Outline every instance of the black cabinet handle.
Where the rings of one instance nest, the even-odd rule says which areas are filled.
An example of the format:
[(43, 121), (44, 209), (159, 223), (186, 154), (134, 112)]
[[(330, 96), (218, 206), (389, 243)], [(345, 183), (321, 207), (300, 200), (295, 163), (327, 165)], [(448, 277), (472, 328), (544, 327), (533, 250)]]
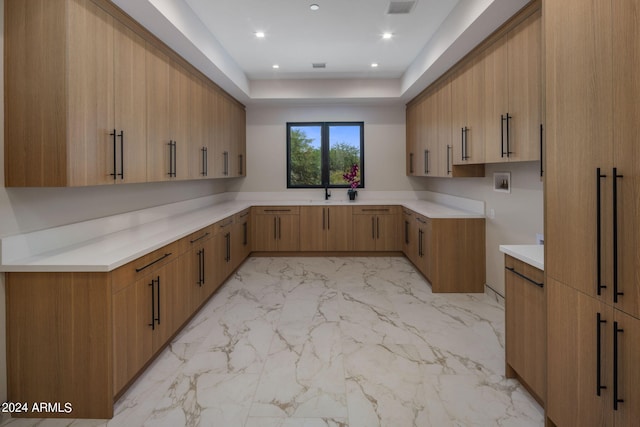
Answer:
[(601, 378), (601, 346), (602, 348), (601, 340), (602, 342), (601, 335), (601, 325), (606, 323), (606, 320), (603, 320), (600, 311), (597, 314), (597, 336), (596, 334), (597, 342), (597, 357), (596, 364), (597, 374), (596, 378), (597, 382), (597, 387), (596, 392), (597, 396), (601, 396), (601, 390), (608, 388), (602, 385)]
[(504, 150), (504, 123), (506, 120), (507, 119), (503, 116), (505, 115), (501, 115), (501, 121), (500, 125), (501, 129), (501, 158), (504, 158), (505, 154), (506, 154)]
[(388, 208), (364, 208), (363, 207), (362, 212), (388, 212), (391, 210)]
[(417, 217), (416, 216), (416, 221), (417, 221), (423, 224), (426, 224), (426, 221), (421, 218)]
[(618, 204), (617, 195), (618, 195), (617, 188), (617, 182), (618, 178), (623, 178), (623, 175), (619, 175), (616, 168), (614, 166), (612, 175), (613, 179), (613, 197), (612, 195), (613, 203), (613, 249), (613, 293), (614, 303), (618, 303), (618, 297), (624, 295), (624, 293), (618, 291), (618, 219), (617, 208)]
[(136, 269), (135, 271), (138, 272), (142, 271), (147, 268), (166, 258), (171, 255), (173, 254), (171, 253), (166, 253), (166, 254), (144, 266)]
[(190, 241), (191, 245), (192, 244), (210, 235), (210, 232), (206, 232), (206, 233), (199, 237), (195, 239), (191, 240)]
[(405, 220), (404, 222), (405, 228), (405, 244), (409, 245), (409, 222)]
[(230, 252), (230, 233), (226, 233), (225, 235), (226, 247), (226, 252), (225, 261), (228, 262), (229, 262), (231, 257)]
[(248, 243), (248, 224), (249, 223), (245, 222), (241, 225), (243, 225), (243, 244), (245, 247)]
[(330, 230), (330, 208), (327, 208), (327, 229)]
[(543, 158), (544, 160), (543, 153), (543, 139), (544, 131), (543, 124), (540, 124), (540, 176), (543, 177), (544, 175), (544, 165)]
[(423, 257), (424, 254), (423, 249), (423, 239), (424, 233), (422, 229), (419, 229), (419, 238), (418, 253), (419, 257)]
[(411, 174), (415, 173), (414, 172), (413, 163), (414, 154), (412, 153), (410, 153), (409, 172)]
[(377, 239), (380, 239), (380, 224), (379, 224), (380, 222), (379, 217), (376, 217), (377, 227)]
[(202, 156), (202, 171), (201, 175), (203, 176), (207, 176), (208, 172), (207, 161), (207, 147), (203, 147), (201, 148)]
[(375, 239), (375, 217), (373, 216), (371, 217), (372, 231), (372, 239), (376, 240)]
[(203, 261), (202, 254), (203, 250), (199, 250), (197, 253), (198, 259), (198, 279), (197, 284), (202, 287), (203, 281), (202, 273), (203, 269)]
[(264, 212), (291, 212), (291, 209), (264, 209)]
[(113, 137), (113, 173), (112, 173), (108, 175), (113, 176), (114, 182), (117, 178), (117, 133), (116, 129), (113, 129), (113, 133), (108, 134)]
[(506, 269), (518, 276), (535, 285), (541, 288), (545, 287), (543, 282), (537, 282), (534, 280), (520, 273), (513, 268), (511, 267), (505, 267), (505, 269)]
[(470, 159), (470, 157), (468, 154), (468, 144), (467, 140), (468, 134), (468, 127), (464, 126), (466, 127), (461, 128), (461, 159), (462, 161)]
[(124, 132), (122, 129), (119, 135), (120, 141), (120, 173), (118, 174), (123, 181), (124, 177)]
[(625, 331), (618, 327), (618, 322), (614, 320), (613, 335), (613, 399), (613, 409), (617, 411), (618, 409), (619, 403), (624, 403), (624, 399), (619, 398), (618, 370), (618, 356), (619, 350), (618, 333), (622, 333)]
[(225, 151), (223, 153), (223, 159), (224, 163), (223, 168), (223, 174), (224, 176), (228, 176), (229, 174), (229, 162), (228, 164), (229, 158), (229, 152)]
[(231, 219), (226, 223), (220, 225), (221, 230), (223, 228), (229, 227), (228, 226), (233, 224), (233, 218)]
[(424, 150), (424, 172), (425, 174), (429, 174), (429, 150)]
[(323, 208), (322, 211), (322, 229), (325, 230), (325, 208)]
[(152, 282), (148, 285), (151, 286), (151, 308), (152, 322), (147, 326), (151, 326), (152, 330), (155, 330), (155, 319), (156, 321), (155, 314), (155, 279), (152, 279)]
[(596, 186), (597, 189), (596, 194), (596, 216), (597, 214), (596, 223), (596, 237), (597, 243), (596, 247), (597, 251), (597, 294), (601, 295), (603, 288), (604, 290), (607, 286), (602, 284), (602, 264), (601, 260), (602, 254), (602, 241), (601, 218), (601, 179), (607, 177), (607, 175), (601, 174), (601, 169), (597, 167)]
[(277, 218), (278, 217), (274, 216), (274, 240), (277, 240)]
[(202, 258), (201, 264), (201, 268), (202, 282), (203, 286), (206, 282), (205, 269), (205, 250), (204, 247), (201, 251), (201, 260)]
[(176, 177), (175, 164), (176, 166), (176, 142), (172, 140), (168, 143), (169, 149), (169, 169), (168, 176), (171, 177)]
[(158, 325), (160, 325), (161, 320), (160, 311), (160, 297), (161, 292), (160, 289), (161, 289), (160, 276), (158, 276), (157, 279), (157, 301), (156, 299), (157, 305), (157, 316), (156, 320)]
[(449, 175), (451, 174), (451, 170), (450, 163), (451, 163), (450, 152), (452, 148), (452, 146), (451, 145), (447, 145), (447, 175)]
[(243, 155), (241, 154), (239, 154), (239, 175), (243, 175)]
[(510, 121), (513, 117), (508, 114), (510, 113), (506, 113), (506, 144), (507, 150), (506, 152), (507, 158), (510, 158), (510, 154), (514, 154), (510, 150)]

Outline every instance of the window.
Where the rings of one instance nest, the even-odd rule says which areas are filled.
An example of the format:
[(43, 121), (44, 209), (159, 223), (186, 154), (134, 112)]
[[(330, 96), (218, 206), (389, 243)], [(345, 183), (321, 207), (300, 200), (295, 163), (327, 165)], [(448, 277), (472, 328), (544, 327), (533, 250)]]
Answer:
[(315, 122), (313, 123), (287, 123), (287, 188), (321, 188), (326, 186), (337, 188), (348, 188), (348, 183), (343, 179), (343, 174), (349, 172), (354, 164), (359, 166), (358, 178), (360, 182), (359, 188), (364, 188), (364, 122)]

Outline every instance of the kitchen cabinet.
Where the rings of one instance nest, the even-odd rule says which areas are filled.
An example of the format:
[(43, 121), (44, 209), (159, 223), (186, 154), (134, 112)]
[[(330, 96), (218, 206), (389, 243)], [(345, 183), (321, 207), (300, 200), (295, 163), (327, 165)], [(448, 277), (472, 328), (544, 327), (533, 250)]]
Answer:
[(232, 244), (232, 257), (234, 264), (234, 271), (250, 254), (252, 249), (251, 242), (251, 209), (249, 208), (237, 213), (234, 217), (234, 224)]
[(230, 217), (218, 222), (214, 225), (215, 231), (214, 243), (215, 247), (214, 253), (216, 258), (215, 265), (216, 274), (217, 274), (216, 282), (223, 283), (234, 270), (232, 259), (232, 236), (234, 221), (234, 217)]
[(453, 165), (476, 164), (483, 164), (485, 159), (484, 153), (485, 149), (484, 136), (484, 68), (479, 57), (474, 57), (453, 74), (451, 85), (451, 101), (453, 134), (452, 138), (453, 152)]
[(190, 78), (187, 72), (178, 64), (170, 60), (169, 56), (147, 43), (146, 55), (147, 115), (147, 181), (156, 181), (186, 179), (190, 177), (189, 157), (191, 151), (189, 129), (190, 97), (189, 89), (190, 85)]
[(416, 264), (418, 242), (416, 238), (416, 225), (414, 219), (414, 212), (403, 207), (402, 214), (403, 231), (402, 234), (403, 238), (402, 249), (405, 255), (412, 263)]
[[(640, 2), (636, 0), (600, 0), (588, 3), (571, 0), (566, 2), (547, 1), (544, 7), (546, 67), (546, 113), (545, 206), (547, 281), (557, 284), (548, 290), (549, 310), (562, 304), (572, 307), (568, 319), (574, 328), (579, 327), (582, 317), (592, 327), (583, 334), (595, 342), (596, 324), (595, 316), (599, 311), (607, 323), (602, 325), (602, 383), (607, 387), (597, 395), (595, 386), (583, 390), (580, 381), (594, 375), (594, 346), (572, 349), (573, 340), (560, 340), (567, 327), (552, 322), (550, 313), (548, 329), (549, 364), (564, 363), (563, 354), (574, 354), (575, 360), (569, 371), (572, 375), (568, 384), (561, 383), (549, 371), (549, 400), (565, 391), (577, 390), (575, 404), (593, 417), (585, 422), (603, 425), (631, 425), (637, 417), (637, 393), (622, 390), (624, 383), (638, 383), (637, 370), (627, 358), (637, 361), (639, 352), (628, 339), (636, 334), (634, 320), (640, 316), (639, 278), (640, 262), (637, 255), (640, 236), (638, 217), (640, 151), (635, 141), (640, 121), (640, 109), (637, 102), (640, 92), (637, 79), (638, 57), (629, 52), (637, 52), (640, 45), (637, 24)], [(556, 424), (576, 425), (569, 417), (573, 410), (565, 405), (551, 405), (546, 416)], [(612, 334), (619, 340), (618, 359), (612, 355)], [(614, 380), (619, 382), (619, 397), (625, 401), (614, 404)], [(625, 323), (624, 332), (614, 335), (612, 322)], [(586, 314), (574, 308), (578, 304), (585, 306)], [(617, 362), (618, 376), (612, 373)]]
[(415, 163), (418, 155), (419, 125), (419, 105), (417, 103), (406, 106), (406, 176), (416, 176), (416, 165)]
[(188, 306), (189, 308), (189, 313), (193, 313), (214, 292), (218, 285), (216, 281), (216, 267), (215, 263), (216, 249), (213, 238), (214, 234), (214, 227), (210, 226), (191, 235), (187, 239), (189, 243), (189, 263), (187, 273), (188, 280), (185, 286), (185, 291), (189, 298)]
[(300, 251), (347, 251), (352, 250), (352, 238), (351, 234), (352, 216), (352, 210), (350, 206), (300, 206), (300, 230), (302, 235), (300, 241)]
[(266, 206), (262, 207), (255, 207), (252, 212), (253, 225), (252, 230), (253, 234), (252, 245), (254, 251), (298, 251), (300, 247), (300, 211), (298, 206)]
[(505, 255), (505, 337), (506, 357), (505, 369), (507, 378), (516, 378), (525, 385), (539, 403), (544, 407), (546, 388), (546, 297), (544, 286), (544, 272), (508, 255)]
[(358, 206), (353, 208), (352, 222), (353, 236), (353, 250), (358, 251), (397, 251), (401, 250), (400, 230), (400, 210), (398, 206)]
[(432, 269), (432, 259), (428, 243), (431, 242), (431, 221), (427, 218), (421, 215), (415, 214), (414, 220), (415, 227), (416, 251), (414, 265), (427, 277), (431, 277)]
[(484, 67), (485, 133), (485, 163), (495, 163), (507, 161), (531, 161), (540, 159), (540, 127), (542, 106), (541, 13), (539, 8), (491, 45), (482, 54), (481, 63)]
[(231, 100), (231, 111), (230, 128), (231, 132), (230, 139), (230, 154), (229, 161), (230, 177), (239, 177), (246, 176), (246, 113), (243, 106)]
[(146, 130), (145, 85), (138, 84), (145, 78), (145, 43), (142, 38), (91, 1), (75, 0), (58, 1), (44, 0), (26, 2), (9, 0), (5, 4), (6, 105), (5, 110), (6, 135), (5, 144), (6, 186), (76, 186), (145, 181)]

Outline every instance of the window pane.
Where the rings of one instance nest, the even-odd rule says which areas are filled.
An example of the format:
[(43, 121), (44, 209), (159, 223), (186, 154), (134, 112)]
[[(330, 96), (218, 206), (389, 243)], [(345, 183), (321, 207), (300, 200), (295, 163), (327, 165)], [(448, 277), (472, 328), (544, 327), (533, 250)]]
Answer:
[(356, 178), (360, 183), (362, 166), (361, 159), (361, 125), (329, 125), (329, 179), (330, 185), (350, 185), (342, 176), (346, 173), (350, 172), (354, 164), (357, 164), (359, 169)]
[(292, 125), (290, 128), (290, 184), (293, 186), (320, 186), (322, 183), (321, 170), (321, 162), (322, 158), (321, 153), (321, 126)]

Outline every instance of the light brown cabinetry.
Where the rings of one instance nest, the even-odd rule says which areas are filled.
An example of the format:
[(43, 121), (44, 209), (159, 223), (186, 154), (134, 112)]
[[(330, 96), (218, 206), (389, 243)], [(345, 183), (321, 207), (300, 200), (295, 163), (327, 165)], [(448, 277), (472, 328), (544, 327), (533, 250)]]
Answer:
[(298, 206), (265, 206), (253, 208), (252, 215), (253, 225), (252, 229), (253, 234), (252, 245), (254, 251), (298, 251), (300, 247), (300, 218)]
[(232, 244), (232, 258), (234, 261), (234, 269), (238, 267), (242, 261), (248, 257), (252, 250), (251, 239), (252, 226), (251, 215), (251, 209), (249, 208), (237, 213), (234, 217), (234, 226)]
[[(8, 187), (81, 186), (207, 177), (207, 150), (210, 146), (207, 141), (209, 113), (202, 110), (207, 106), (202, 91), (215, 91), (215, 106), (224, 97), (230, 108), (225, 118), (216, 122), (215, 132), (225, 133), (226, 152), (237, 152), (234, 176), (246, 176), (245, 150), (245, 108), (205, 79), (198, 85), (201, 74), (110, 2), (105, 0), (6, 0), (6, 100), (5, 181)], [(214, 108), (213, 116), (219, 116)]]
[(488, 164), (506, 161), (528, 161), (540, 159), (540, 130), (542, 105), (541, 36), (541, 13), (538, 9), (481, 53), (481, 64), (484, 68), (485, 83), (483, 97), (485, 101), (485, 160)]
[[(636, 323), (640, 313), (640, 288), (638, 248), (640, 235), (637, 218), (640, 192), (640, 151), (636, 140), (640, 121), (640, 109), (637, 102), (640, 92), (637, 76), (638, 56), (629, 53), (639, 51), (637, 20), (640, 2), (636, 0), (583, 2), (571, 0), (566, 2), (547, 1), (544, 8), (546, 67), (546, 148), (545, 193), (546, 257), (545, 268), (548, 282), (553, 286), (548, 289), (548, 357), (550, 369), (548, 379), (549, 420), (558, 425), (600, 425), (632, 425), (637, 420), (638, 394), (624, 384), (637, 384), (640, 379), (637, 366), (639, 351), (633, 340), (637, 333)], [(552, 310), (562, 306), (567, 312), (562, 324), (552, 323)], [(596, 354), (601, 354), (600, 375), (601, 385), (607, 386), (597, 394)], [(581, 327), (581, 343), (566, 335)], [(558, 372), (550, 368), (555, 364), (567, 371), (564, 377), (553, 377)], [(606, 322), (596, 329), (597, 313)], [(597, 351), (597, 332), (601, 333), (601, 352)], [(614, 336), (617, 341), (618, 358), (612, 355), (616, 347)], [(571, 366), (565, 355), (574, 355)], [(622, 331), (616, 334), (614, 321)], [(575, 408), (582, 408), (585, 414), (577, 413)], [(566, 396), (573, 394), (576, 398), (569, 401)]]
[(352, 250), (352, 237), (351, 233), (352, 217), (352, 210), (350, 206), (336, 206), (326, 207), (302, 206), (300, 209), (300, 229), (301, 233), (300, 246), (300, 251), (347, 251)]
[(452, 118), (453, 129), (452, 133), (453, 165), (474, 164), (482, 164), (485, 160), (484, 153), (485, 149), (484, 138), (484, 99), (483, 95), (484, 85), (484, 67), (479, 64), (480, 58), (474, 57), (453, 74), (451, 86)]
[(415, 233), (416, 226), (414, 220), (414, 212), (403, 207), (402, 214), (402, 237), (403, 235), (402, 250), (405, 255), (412, 263), (416, 264), (417, 244), (418, 244)]
[(507, 378), (518, 378), (533, 395), (540, 404), (544, 406), (546, 390), (546, 298), (544, 286), (544, 272), (508, 255), (505, 255), (505, 324), (506, 364), (505, 369)]
[(353, 232), (353, 249), (356, 251), (398, 251), (402, 249), (400, 230), (400, 208), (397, 206), (359, 206), (353, 208), (352, 224)]
[(213, 238), (214, 234), (214, 227), (210, 226), (191, 235), (187, 239), (189, 243), (188, 264), (189, 270), (187, 271), (189, 279), (186, 284), (184, 290), (189, 299), (188, 305), (190, 313), (194, 312), (216, 289), (218, 285), (216, 281), (216, 267), (215, 263), (216, 249)]

